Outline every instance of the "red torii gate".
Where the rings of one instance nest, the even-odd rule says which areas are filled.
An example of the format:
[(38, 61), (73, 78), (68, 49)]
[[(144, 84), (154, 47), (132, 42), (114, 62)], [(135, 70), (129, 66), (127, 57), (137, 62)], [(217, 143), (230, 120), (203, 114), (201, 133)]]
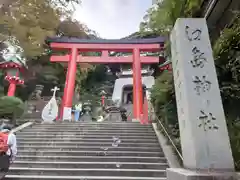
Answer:
[[(90, 39), (85, 39), (62, 37), (56, 37), (54, 38), (48, 38), (47, 41), (52, 49), (58, 49), (69, 50), (69, 54), (61, 56), (59, 55), (52, 55), (50, 61), (53, 62), (68, 62), (68, 66), (65, 85), (64, 93), (60, 115), (60, 119), (71, 119), (71, 115), (72, 99), (74, 91), (76, 71), (77, 63), (102, 63), (106, 64), (113, 63), (132, 63), (133, 69), (133, 112), (135, 120), (143, 122), (142, 118), (143, 112), (142, 80), (141, 75), (141, 63), (149, 64), (154, 63), (159, 63), (161, 57), (147, 56), (140, 56), (140, 52), (158, 52), (163, 50), (164, 44), (164, 39), (163, 37), (144, 39), (124, 39), (118, 40)], [(115, 57), (109, 56), (109, 51), (120, 52), (128, 52), (132, 53), (132, 56), (124, 57)], [(101, 56), (83, 56), (79, 54), (82, 52), (101, 52)]]

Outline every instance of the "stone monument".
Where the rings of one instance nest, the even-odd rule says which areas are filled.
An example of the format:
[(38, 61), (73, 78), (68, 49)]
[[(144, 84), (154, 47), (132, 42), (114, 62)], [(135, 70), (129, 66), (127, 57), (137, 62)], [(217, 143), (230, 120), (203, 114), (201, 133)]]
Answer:
[(44, 108), (42, 112), (42, 119), (46, 122), (51, 122), (57, 118), (58, 114), (58, 105), (56, 99), (56, 91), (61, 89), (58, 88), (56, 87), (50, 91), (53, 91), (53, 95), (49, 102), (47, 104)]
[(213, 179), (234, 179), (234, 165), (226, 123), (217, 78), (207, 26), (205, 18), (181, 18), (177, 20), (171, 35), (171, 43), (172, 63), (174, 79), (176, 99), (177, 103), (178, 118), (180, 129), (180, 134), (184, 169), (175, 169), (171, 168), (167, 170), (167, 180), (173, 180), (180, 179), (189, 180), (196, 179), (200, 180)]

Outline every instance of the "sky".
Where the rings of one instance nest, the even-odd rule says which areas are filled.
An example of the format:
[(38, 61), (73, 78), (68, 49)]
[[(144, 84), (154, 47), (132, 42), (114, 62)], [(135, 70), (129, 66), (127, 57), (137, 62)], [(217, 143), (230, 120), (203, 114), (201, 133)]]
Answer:
[(92, 30), (96, 31), (101, 38), (114, 39), (125, 37), (139, 30), (139, 25), (147, 11), (152, 5), (152, 0), (82, 0), (82, 4), (76, 8), (76, 11), (74, 17), (81, 22), (85, 24)]

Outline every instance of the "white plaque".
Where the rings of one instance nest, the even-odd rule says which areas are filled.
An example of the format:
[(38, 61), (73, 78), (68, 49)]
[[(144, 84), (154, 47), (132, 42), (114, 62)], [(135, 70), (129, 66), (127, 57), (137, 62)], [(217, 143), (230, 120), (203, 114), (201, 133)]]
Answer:
[(194, 169), (234, 169), (233, 161), (223, 107), (220, 94), (211, 46), (209, 38), (208, 30), (205, 18), (181, 18), (177, 20), (171, 35), (171, 43), (172, 63), (174, 78), (175, 90), (180, 130), (182, 151), (184, 160), (184, 167)]
[(72, 117), (72, 108), (70, 107), (64, 107), (63, 110), (63, 121), (67, 121), (65, 120), (70, 121), (71, 121)]

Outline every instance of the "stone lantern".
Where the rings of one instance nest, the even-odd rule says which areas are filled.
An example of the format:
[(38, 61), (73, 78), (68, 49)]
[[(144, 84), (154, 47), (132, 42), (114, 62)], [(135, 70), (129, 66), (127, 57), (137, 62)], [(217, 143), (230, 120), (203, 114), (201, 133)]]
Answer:
[(91, 107), (92, 103), (88, 100), (88, 101), (83, 103), (83, 108), (85, 111), (88, 116), (91, 111), (93, 109)]

